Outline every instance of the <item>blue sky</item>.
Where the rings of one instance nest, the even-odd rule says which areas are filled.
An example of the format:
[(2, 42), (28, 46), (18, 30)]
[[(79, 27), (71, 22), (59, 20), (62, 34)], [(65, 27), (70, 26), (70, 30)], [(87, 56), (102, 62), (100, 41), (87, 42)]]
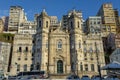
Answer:
[(118, 9), (120, 13), (120, 0), (0, 0), (0, 18), (1, 16), (5, 16), (9, 15), (9, 10), (10, 6), (18, 5), (23, 7), (25, 11), (27, 14), (28, 21), (29, 20), (33, 20), (34, 18), (34, 14), (39, 13), (41, 12), (43, 8), (45, 8), (48, 14), (48, 15), (53, 16), (57, 16), (59, 20), (60, 19), (62, 18), (62, 15), (67, 14), (68, 11), (73, 9), (74, 8), (78, 10), (81, 10), (83, 14), (83, 19), (85, 19), (90, 16), (95, 16), (100, 7), (103, 3), (110, 2), (113, 4), (113, 7)]

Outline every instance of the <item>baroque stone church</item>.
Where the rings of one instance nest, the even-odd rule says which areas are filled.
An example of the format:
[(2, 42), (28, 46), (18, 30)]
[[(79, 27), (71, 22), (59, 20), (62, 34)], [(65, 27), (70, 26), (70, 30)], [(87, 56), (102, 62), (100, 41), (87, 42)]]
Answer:
[[(85, 75), (91, 76), (90, 77), (94, 75), (98, 75), (99, 73), (98, 68), (99, 70), (98, 65), (101, 67), (105, 65), (104, 53), (102, 44), (102, 40), (100, 36), (99, 38), (99, 35), (91, 35), (93, 34), (85, 35), (83, 32), (83, 24), (82, 13), (74, 10), (69, 13), (68, 15), (64, 15), (62, 20), (60, 23), (60, 24), (55, 25), (51, 25), (51, 21), (50, 17), (44, 9), (37, 17), (37, 32), (34, 36), (34, 42), (33, 46), (34, 58), (33, 64), (36, 65), (35, 69), (37, 70), (41, 70), (46, 71), (49, 75), (55, 77), (53, 78), (58, 78), (62, 77), (64, 78), (69, 75), (69, 74), (74, 73), (80, 76)], [(106, 74), (105, 73), (105, 71), (101, 71), (102, 75)], [(99, 45), (95, 46), (95, 43)]]

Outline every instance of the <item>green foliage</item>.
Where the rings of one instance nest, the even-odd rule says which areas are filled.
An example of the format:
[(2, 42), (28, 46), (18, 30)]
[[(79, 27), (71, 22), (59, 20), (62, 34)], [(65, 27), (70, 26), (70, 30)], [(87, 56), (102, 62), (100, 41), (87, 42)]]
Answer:
[(3, 42), (13, 43), (14, 38), (14, 34), (6, 33), (0, 33), (0, 41)]

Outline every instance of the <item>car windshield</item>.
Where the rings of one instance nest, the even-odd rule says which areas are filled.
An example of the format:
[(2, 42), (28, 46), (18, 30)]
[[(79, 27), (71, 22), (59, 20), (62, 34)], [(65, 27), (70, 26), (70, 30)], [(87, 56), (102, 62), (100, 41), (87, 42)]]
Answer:
[(46, 73), (43, 71), (34, 71), (30, 72), (21, 72), (16, 76), (22, 76), (25, 75), (23, 76), (28, 75), (44, 75)]
[(87, 76), (84, 76), (80, 79), (83, 80), (89, 80), (91, 79)]

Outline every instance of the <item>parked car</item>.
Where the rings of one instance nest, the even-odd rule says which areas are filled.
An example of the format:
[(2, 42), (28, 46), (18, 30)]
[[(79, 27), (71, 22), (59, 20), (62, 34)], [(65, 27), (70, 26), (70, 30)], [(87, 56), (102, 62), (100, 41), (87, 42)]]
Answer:
[(97, 76), (94, 76), (90, 79), (93, 80), (100, 80), (103, 79), (101, 80), (105, 79), (101, 77), (101, 79), (99, 75), (95, 75)]
[(0, 80), (7, 80), (4, 76), (0, 76)]
[(46, 75), (45, 71), (28, 71), (26, 72), (22, 72), (18, 73), (17, 78), (18, 80), (22, 80), (33, 79), (46, 79), (47, 77), (47, 73)]
[(83, 75), (85, 76), (82, 76), (81, 80), (90, 80), (90, 79), (87, 75)]
[(108, 76), (103, 79), (105, 80), (120, 80), (119, 78), (116, 77), (118, 76)]
[(15, 76), (8, 76), (8, 80), (16, 80), (17, 77)]
[(77, 75), (70, 75), (65, 79), (71, 79), (80, 80), (80, 77)]

